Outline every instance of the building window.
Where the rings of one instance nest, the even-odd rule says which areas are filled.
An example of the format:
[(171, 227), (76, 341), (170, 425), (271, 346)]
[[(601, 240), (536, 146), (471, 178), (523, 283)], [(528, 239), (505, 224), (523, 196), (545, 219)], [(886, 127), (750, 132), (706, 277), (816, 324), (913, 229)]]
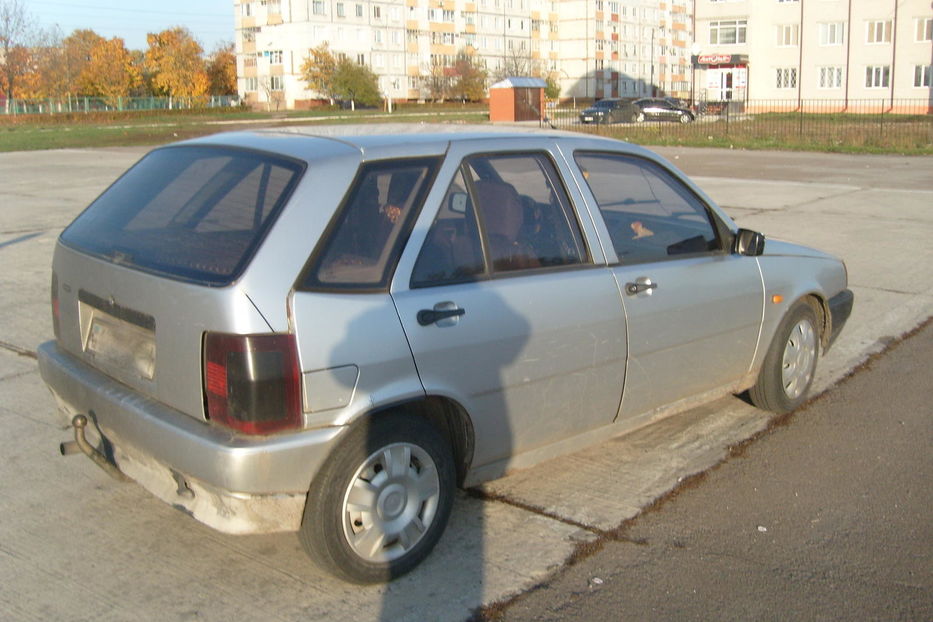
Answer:
[(363, 16), (363, 5), (361, 4), (356, 4), (355, 7), (355, 11), (356, 17), (362, 18)]
[(725, 45), (741, 43), (746, 43), (746, 38), (747, 20), (728, 20), (726, 21), (711, 21), (709, 27), (710, 45)]
[(336, 6), (336, 12), (337, 16), (342, 18), (345, 17), (345, 8), (343, 3), (337, 3)]
[(325, 7), (324, 0), (313, 0), (312, 5), (312, 13), (315, 15), (325, 15)]
[(244, 79), (244, 91), (251, 92), (258, 91), (258, 77), (248, 77)]
[(842, 87), (842, 79), (843, 71), (842, 67), (819, 67), (819, 79), (818, 86), (823, 89), (840, 88)]
[(786, 25), (777, 25), (777, 46), (797, 46), (799, 42), (799, 24), (790, 24)]
[(797, 87), (797, 68), (793, 67), (788, 68), (780, 68), (776, 69), (776, 87), (779, 89), (788, 89)]
[(281, 50), (274, 50), (269, 52), (269, 60), (270, 64), (275, 65), (282, 65), (283, 53)]
[(930, 87), (933, 82), (931, 79), (931, 74), (933, 74), (933, 65), (916, 65), (914, 73), (914, 87)]
[(918, 42), (933, 40), (933, 17), (927, 17), (925, 18), (919, 18), (915, 20), (916, 27), (915, 30), (915, 40)]
[(866, 88), (885, 88), (889, 87), (890, 81), (890, 66), (868, 66), (866, 69), (866, 79), (865, 84)]
[(454, 22), (455, 16), (455, 11), (451, 10), (446, 10), (446, 9), (442, 11), (442, 21), (447, 22)]
[(780, 3), (784, 3), (797, 2), (800, 0), (777, 0), (779, 4)]
[(381, 7), (379, 6), (373, 6), (372, 8), (373, 18), (376, 19), (381, 19)]
[(284, 90), (284, 76), (270, 76), (269, 81), (270, 91), (280, 91)]
[(819, 32), (819, 45), (824, 46), (835, 46), (844, 44), (845, 32), (845, 22), (832, 22), (828, 23), (822, 23), (818, 24)]
[(242, 17), (248, 17), (252, 16), (252, 3), (245, 3), (240, 5), (241, 9), (240, 10)]
[(892, 34), (892, 20), (885, 21), (873, 21), (867, 22), (867, 31), (866, 42), (870, 44), (875, 43), (890, 43)]

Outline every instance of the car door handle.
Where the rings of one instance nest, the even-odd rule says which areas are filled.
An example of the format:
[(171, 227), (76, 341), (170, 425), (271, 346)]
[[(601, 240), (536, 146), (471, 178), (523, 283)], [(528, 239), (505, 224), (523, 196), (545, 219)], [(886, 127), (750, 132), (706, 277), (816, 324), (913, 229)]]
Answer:
[(454, 308), (450, 309), (422, 309), (417, 314), (417, 320), (420, 325), (427, 326), (444, 319), (462, 316), (466, 311), (462, 308)]
[(628, 282), (625, 286), (625, 290), (628, 295), (635, 295), (646, 292), (650, 295), (653, 290), (658, 288), (658, 284), (652, 282), (649, 278), (641, 277), (634, 282)]

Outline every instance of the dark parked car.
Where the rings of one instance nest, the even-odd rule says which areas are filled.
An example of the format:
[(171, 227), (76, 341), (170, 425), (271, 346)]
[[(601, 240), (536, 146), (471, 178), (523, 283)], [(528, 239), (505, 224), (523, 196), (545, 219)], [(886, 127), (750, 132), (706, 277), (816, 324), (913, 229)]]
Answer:
[(645, 98), (634, 101), (632, 105), (633, 110), (631, 120), (639, 124), (647, 120), (668, 121), (678, 121), (685, 124), (695, 120), (695, 114), (685, 107), (677, 104), (669, 99), (653, 98)]
[(584, 110), (580, 114), (580, 119), (581, 123), (613, 123), (633, 120), (633, 109), (632, 107), (633, 99), (612, 98), (607, 98), (596, 102), (594, 105)]

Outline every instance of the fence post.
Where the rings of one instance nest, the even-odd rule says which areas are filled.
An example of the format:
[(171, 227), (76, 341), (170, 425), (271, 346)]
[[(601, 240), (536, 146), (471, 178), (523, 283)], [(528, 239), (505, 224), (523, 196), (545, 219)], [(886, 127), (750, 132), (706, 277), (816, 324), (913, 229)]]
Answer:
[(880, 136), (882, 141), (884, 136), (884, 112), (885, 114), (884, 106), (884, 100), (881, 100), (881, 104), (880, 109), (881, 107), (880, 122)]

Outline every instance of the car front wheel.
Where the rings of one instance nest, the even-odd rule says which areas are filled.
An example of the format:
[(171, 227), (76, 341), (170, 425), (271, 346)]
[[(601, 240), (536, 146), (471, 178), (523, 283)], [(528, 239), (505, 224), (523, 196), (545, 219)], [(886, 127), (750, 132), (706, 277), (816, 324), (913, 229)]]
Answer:
[(633, 121), (637, 123), (643, 123), (646, 119), (644, 112), (638, 112), (633, 115)]
[(688, 113), (685, 112), (680, 115), (679, 119), (682, 124), (687, 124), (693, 121), (693, 117)]
[(372, 583), (391, 580), (413, 569), (430, 553), (445, 529), (450, 513), (456, 484), (453, 461), (449, 445), (428, 421), (412, 415), (377, 416), (354, 429), (328, 459), (310, 490), (299, 536), (304, 548), (315, 562), (325, 570), (353, 583)]
[(814, 377), (819, 351), (819, 335), (817, 329), (816, 313), (811, 305), (801, 300), (788, 312), (777, 331), (765, 359), (756, 384), (749, 392), (750, 399), (757, 407), (780, 413), (788, 412), (800, 406), (805, 400)]

